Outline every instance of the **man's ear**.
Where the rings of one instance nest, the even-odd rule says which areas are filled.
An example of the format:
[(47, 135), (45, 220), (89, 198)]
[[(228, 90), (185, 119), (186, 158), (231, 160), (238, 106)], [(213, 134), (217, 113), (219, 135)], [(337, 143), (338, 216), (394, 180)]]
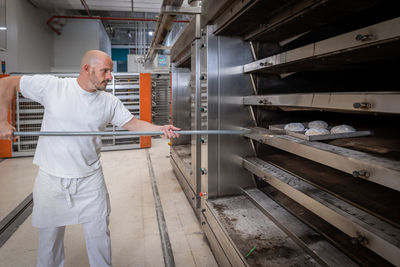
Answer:
[(90, 68), (89, 64), (85, 64), (83, 68), (84, 68), (85, 72), (89, 73), (89, 68)]

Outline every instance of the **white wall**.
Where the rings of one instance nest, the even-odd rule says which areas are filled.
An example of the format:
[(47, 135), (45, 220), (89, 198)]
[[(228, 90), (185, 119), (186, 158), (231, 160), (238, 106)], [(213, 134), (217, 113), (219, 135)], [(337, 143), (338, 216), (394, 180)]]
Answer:
[(57, 72), (78, 72), (81, 59), (85, 52), (92, 49), (98, 49), (108, 53), (111, 57), (111, 43), (101, 22), (97, 20), (67, 20), (65, 26), (63, 27), (61, 35), (57, 35), (47, 26), (46, 21), (51, 17), (45, 11), (35, 8), (25, 0), (6, 0), (7, 36), (7, 51), (0, 51), (0, 61), (6, 60), (6, 72), (48, 72), (52, 71)]
[(111, 42), (106, 32), (102, 23), (99, 23), (99, 50), (100, 50), (106, 53), (111, 57)]
[(67, 20), (67, 22), (64, 26), (61, 32), (61, 35), (55, 35), (54, 42), (54, 65), (51, 71), (58, 72), (79, 72), (80, 61), (83, 55), (89, 50), (101, 50), (111, 55), (111, 43), (107, 35), (101, 22), (97, 20)]
[(51, 71), (61, 72), (66, 71), (72, 71), (79, 72), (80, 60), (87, 50), (99, 49), (98, 26), (99, 21), (85, 20), (68, 20), (61, 31), (61, 35), (56, 35), (54, 39), (54, 66)]
[(49, 72), (50, 68), (53, 64), (53, 31), (47, 26), (46, 21), (49, 19), (50, 15), (43, 11), (34, 7), (25, 0), (18, 0), (19, 3), (18, 8), (18, 21), (19, 19), (18, 28), (18, 49), (19, 61), (18, 68), (20, 72)]
[(34, 7), (24, 0), (6, 0), (7, 31), (7, 51), (0, 53), (0, 60), (6, 60), (6, 72), (49, 72), (53, 59), (53, 34), (46, 24), (46, 20), (50, 17), (47, 13)]
[(6, 73), (14, 72), (18, 72), (18, 36), (17, 11), (17, 1), (9, 0), (6, 3), (6, 12), (7, 34), (7, 51), (0, 51), (0, 61), (5, 59), (6, 63)]

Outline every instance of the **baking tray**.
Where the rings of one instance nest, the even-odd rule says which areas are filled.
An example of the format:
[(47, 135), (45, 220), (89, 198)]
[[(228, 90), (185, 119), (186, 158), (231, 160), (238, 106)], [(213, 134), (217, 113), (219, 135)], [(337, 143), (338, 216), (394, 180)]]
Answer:
[[(320, 135), (307, 136), (305, 135), (305, 131), (299, 132), (294, 132), (285, 130), (284, 127), (287, 124), (280, 124), (276, 125), (270, 125), (268, 129), (278, 131), (284, 133), (288, 135), (296, 137), (304, 140), (311, 141), (331, 140), (335, 139), (346, 138), (355, 137), (368, 136), (373, 135), (373, 131), (357, 131), (349, 133), (332, 134)], [(307, 128), (308, 122), (302, 122), (302, 123), (306, 129)], [(333, 127), (329, 126), (328, 129), (329, 130)]]

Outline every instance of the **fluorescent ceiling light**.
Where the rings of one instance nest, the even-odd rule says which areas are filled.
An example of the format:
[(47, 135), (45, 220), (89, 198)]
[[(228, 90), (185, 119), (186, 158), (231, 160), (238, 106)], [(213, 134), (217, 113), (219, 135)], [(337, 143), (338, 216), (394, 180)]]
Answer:
[(153, 31), (149, 31), (150, 32), (148, 33), (151, 37), (153, 35)]
[(5, 27), (0, 26), (0, 30), (7, 30), (7, 28)]

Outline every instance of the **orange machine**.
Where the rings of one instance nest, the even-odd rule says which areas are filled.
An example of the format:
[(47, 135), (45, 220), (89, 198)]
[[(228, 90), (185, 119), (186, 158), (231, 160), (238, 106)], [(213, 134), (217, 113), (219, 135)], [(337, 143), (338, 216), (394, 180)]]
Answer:
[[(149, 122), (151, 122), (152, 115), (151, 114), (151, 103), (152, 105), (151, 98), (151, 74), (149, 73), (141, 73), (140, 76), (140, 119)], [(141, 137), (140, 138), (140, 147), (143, 148), (151, 147), (151, 137), (149, 136), (143, 136)]]
[[(5, 158), (12, 157), (12, 141), (8, 140), (0, 140), (0, 158)], [(11, 103), (10, 106), (8, 116), (8, 120), (11, 124)], [(10, 75), (0, 75), (0, 78), (3, 78), (8, 76)], [(13, 105), (15, 105), (15, 100), (14, 98)]]

